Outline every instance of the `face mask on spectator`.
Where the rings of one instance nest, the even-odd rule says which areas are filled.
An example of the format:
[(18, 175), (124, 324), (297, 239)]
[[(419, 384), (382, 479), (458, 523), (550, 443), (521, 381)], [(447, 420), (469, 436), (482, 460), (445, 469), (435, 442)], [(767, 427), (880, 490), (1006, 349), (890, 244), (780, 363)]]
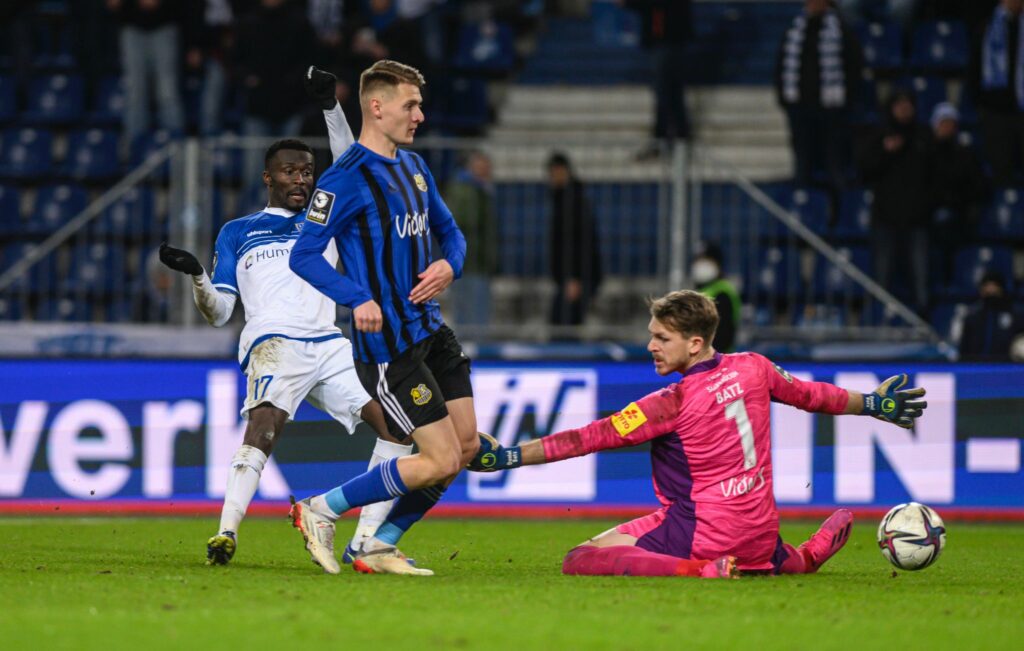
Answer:
[(714, 262), (706, 258), (702, 258), (694, 261), (691, 268), (691, 275), (695, 283), (702, 285), (715, 280), (719, 275), (719, 266)]

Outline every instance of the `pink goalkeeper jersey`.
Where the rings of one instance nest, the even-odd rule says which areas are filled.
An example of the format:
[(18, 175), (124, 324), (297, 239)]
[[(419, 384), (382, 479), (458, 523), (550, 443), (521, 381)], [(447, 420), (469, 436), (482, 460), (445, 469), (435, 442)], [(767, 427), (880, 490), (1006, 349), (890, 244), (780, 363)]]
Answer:
[(662, 508), (664, 525), (656, 535), (674, 539), (661, 542), (658, 549), (697, 560), (711, 560), (727, 554), (736, 555), (743, 569), (769, 569), (778, 538), (778, 516), (773, 493), (771, 454), (770, 403), (775, 400), (807, 411), (841, 414), (848, 401), (847, 391), (827, 383), (798, 381), (759, 353), (715, 354), (714, 358), (690, 368), (678, 383), (648, 395), (609, 417), (580, 428), (543, 438), (546, 459), (552, 461), (605, 449), (636, 445), (650, 440), (654, 489)]

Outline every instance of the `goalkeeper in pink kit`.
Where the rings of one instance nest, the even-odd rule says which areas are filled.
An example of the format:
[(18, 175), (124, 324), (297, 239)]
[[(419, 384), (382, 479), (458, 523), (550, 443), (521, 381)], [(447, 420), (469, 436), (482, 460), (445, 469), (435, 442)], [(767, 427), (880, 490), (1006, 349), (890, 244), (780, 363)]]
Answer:
[(719, 320), (714, 302), (698, 292), (677, 290), (651, 303), (650, 350), (657, 374), (681, 373), (679, 382), (641, 398), (619, 412), (581, 428), (563, 431), (515, 447), (483, 446), (470, 465), (470, 470), (493, 471), (563, 460), (599, 451), (650, 442), (654, 489), (662, 507), (651, 514), (623, 524), (572, 549), (563, 560), (564, 574), (602, 575), (735, 577), (739, 572), (781, 574), (816, 572), (848, 539), (853, 518), (849, 510), (837, 510), (808, 541), (796, 548), (780, 540), (777, 513), (773, 492), (771, 453), (770, 402), (781, 402), (810, 412), (870, 415), (908, 429), (926, 406), (923, 388), (900, 390), (907, 382), (906, 374), (888, 379), (872, 394), (863, 394), (826, 383), (799, 381), (761, 355), (753, 353), (721, 354), (710, 346)]

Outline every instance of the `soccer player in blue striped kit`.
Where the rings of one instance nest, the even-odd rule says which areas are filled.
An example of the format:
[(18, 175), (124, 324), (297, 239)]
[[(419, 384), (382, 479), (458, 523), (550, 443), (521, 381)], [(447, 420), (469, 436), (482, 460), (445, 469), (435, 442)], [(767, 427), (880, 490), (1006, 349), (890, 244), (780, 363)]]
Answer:
[[(333, 300), (352, 309), (352, 338), (357, 373), (367, 391), (381, 403), (389, 429), (400, 440), (411, 434), (420, 451), (416, 454), (386, 461), (329, 492), (296, 502), (291, 509), (292, 524), (301, 531), (312, 558), (331, 574), (340, 570), (332, 549), (334, 523), (346, 510), (398, 497), (387, 518), (357, 554), (352, 565), (359, 572), (431, 575), (432, 571), (412, 565), (395, 547), (403, 534), (439, 500), (445, 488), (475, 454), (479, 446), (468, 360), (451, 329), (442, 320), (436, 298), (462, 272), (466, 243), (421, 157), (398, 148), (412, 143), (417, 127), (424, 121), (421, 90), (426, 81), (415, 68), (384, 59), (362, 72), (359, 91), (363, 122), (360, 138), (322, 175), (307, 207), (306, 222), (290, 256), (290, 269)], [(333, 239), (337, 244), (346, 273), (340, 275), (321, 255)], [(433, 260), (431, 234), (438, 239), (444, 257)]]

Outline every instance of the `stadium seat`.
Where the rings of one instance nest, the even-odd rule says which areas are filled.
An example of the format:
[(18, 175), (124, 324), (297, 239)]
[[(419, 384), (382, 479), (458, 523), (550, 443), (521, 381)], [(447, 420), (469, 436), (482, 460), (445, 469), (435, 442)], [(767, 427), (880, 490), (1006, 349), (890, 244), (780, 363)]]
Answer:
[(456, 68), (469, 73), (481, 73), (502, 75), (511, 71), (515, 63), (515, 52), (512, 30), (508, 25), (490, 20), (486, 20), (477, 23), (465, 25), (461, 28), (454, 63)]
[(923, 23), (914, 28), (911, 49), (910, 64), (913, 68), (931, 72), (954, 72), (961, 71), (967, 67), (969, 55), (967, 29), (963, 23), (957, 22), (938, 21)]
[(637, 47), (640, 43), (642, 26), (639, 14), (621, 7), (609, 0), (595, 0), (591, 5), (591, 16), (593, 21), (594, 35), (594, 43), (602, 47)]
[(150, 229), (154, 214), (154, 201), (152, 189), (142, 187), (134, 187), (128, 191), (105, 210), (103, 214), (93, 222), (92, 231), (96, 236), (110, 236), (123, 241), (136, 241), (144, 237)]
[(1005, 188), (996, 192), (993, 201), (985, 212), (979, 225), (979, 236), (986, 241), (994, 243), (1019, 242), (1024, 242), (1024, 199), (1021, 195), (1022, 191), (1015, 188)]
[(953, 287), (945, 293), (949, 298), (972, 299), (977, 296), (977, 285), (982, 275), (987, 271), (999, 271), (1005, 279), (1009, 290), (1013, 290), (1013, 275), (1012, 252), (1009, 248), (1003, 247), (979, 246), (971, 246), (958, 251), (955, 259)]
[(243, 150), (239, 147), (228, 146), (214, 148), (210, 153), (212, 160), (214, 174), (217, 181), (232, 184), (237, 184), (242, 181), (243, 167)]
[(0, 75), (0, 123), (6, 123), (14, 120), (18, 116), (16, 79), (12, 76), (6, 75)]
[(110, 179), (118, 175), (120, 168), (118, 153), (118, 134), (112, 131), (97, 129), (88, 129), (74, 132), (69, 136), (67, 156), (63, 168), (63, 176), (82, 181), (100, 181)]
[(69, 271), (60, 284), (61, 289), (67, 292), (79, 295), (99, 296), (124, 288), (126, 274), (124, 250), (121, 246), (113, 246), (97, 242), (76, 246), (72, 253)]
[(83, 117), (84, 105), (84, 82), (79, 75), (56, 74), (33, 78), (29, 85), (27, 110), (22, 113), (22, 121), (27, 124), (42, 125), (68, 125), (79, 121)]
[(92, 302), (88, 300), (75, 300), (71, 298), (65, 298), (46, 299), (40, 302), (35, 311), (35, 321), (92, 321)]
[(499, 266), (501, 273), (524, 277), (547, 276), (549, 267), (547, 244), (546, 190), (544, 185), (537, 183), (498, 183), (496, 187), (496, 203), (499, 219), (499, 241), (501, 242)]
[(16, 236), (20, 233), (24, 226), (20, 213), (20, 203), (21, 199), (20, 194), (17, 188), (13, 186), (0, 185), (0, 236), (8, 238)]
[(932, 111), (937, 104), (948, 101), (948, 96), (945, 79), (937, 77), (914, 76), (904, 80), (902, 86), (911, 89), (914, 95), (918, 122), (927, 124), (931, 117)]
[(486, 82), (480, 79), (461, 77), (457, 77), (446, 81), (442, 80), (441, 84), (444, 88), (441, 95), (444, 99), (439, 122), (446, 128), (457, 130), (477, 130), (486, 125), (490, 118)]
[[(815, 269), (813, 282), (814, 292), (817, 297), (838, 295), (842, 297), (864, 295), (864, 288), (856, 282), (823, 256), (817, 253), (815, 261)], [(862, 246), (856, 247), (838, 247), (837, 251), (841, 256), (870, 277), (872, 273), (871, 264), (871, 254), (869, 248)]]
[(797, 216), (803, 224), (816, 234), (823, 236), (829, 232), (829, 200), (827, 194), (820, 190), (798, 188), (786, 193), (780, 202), (783, 207)]
[(756, 264), (748, 268), (748, 279), (745, 285), (757, 293), (776, 297), (786, 295), (799, 289), (799, 276), (797, 256), (792, 255), (788, 248), (777, 247), (763, 247), (756, 259)]
[[(161, 129), (148, 133), (142, 134), (134, 139), (131, 144), (130, 165), (135, 167), (143, 163), (151, 154), (155, 153), (172, 142), (175, 137), (172, 133), (166, 130)], [(166, 161), (153, 172), (153, 178), (166, 178), (169, 173), (169, 163)]]
[(92, 104), (92, 109), (89, 115), (89, 120), (92, 124), (107, 126), (117, 125), (121, 123), (125, 103), (123, 83), (121, 77), (115, 76), (108, 76), (101, 79), (95, 92)]
[(954, 324), (961, 320), (969, 308), (969, 305), (965, 303), (949, 302), (942, 302), (934, 307), (930, 312), (929, 322), (939, 335), (948, 340), (956, 339), (957, 334), (954, 330)]
[(871, 205), (873, 198), (871, 190), (848, 190), (841, 195), (839, 216), (833, 232), (837, 240), (845, 242), (862, 242), (867, 240), (870, 232), (871, 216)]
[(864, 24), (859, 31), (859, 35), (862, 45), (865, 62), (868, 67), (877, 70), (895, 70), (901, 68), (903, 64), (902, 39), (899, 26), (894, 23), (876, 23)]
[(649, 276), (657, 273), (658, 223), (658, 188), (656, 184), (625, 183), (593, 183), (587, 185), (587, 194), (596, 219), (604, 273), (629, 276)]
[(83, 188), (76, 186), (63, 184), (57, 185), (45, 186), (39, 189), (31, 219), (26, 226), (28, 234), (40, 236), (48, 236), (63, 226), (73, 217), (83, 210), (87, 204), (87, 193)]
[(7, 130), (0, 141), (0, 176), (20, 180), (35, 180), (50, 173), (53, 162), (52, 155), (52, 136), (49, 131), (31, 128), (21, 128)]
[(21, 301), (11, 292), (6, 295), (0, 295), (0, 321), (16, 321), (22, 318), (23, 311)]

